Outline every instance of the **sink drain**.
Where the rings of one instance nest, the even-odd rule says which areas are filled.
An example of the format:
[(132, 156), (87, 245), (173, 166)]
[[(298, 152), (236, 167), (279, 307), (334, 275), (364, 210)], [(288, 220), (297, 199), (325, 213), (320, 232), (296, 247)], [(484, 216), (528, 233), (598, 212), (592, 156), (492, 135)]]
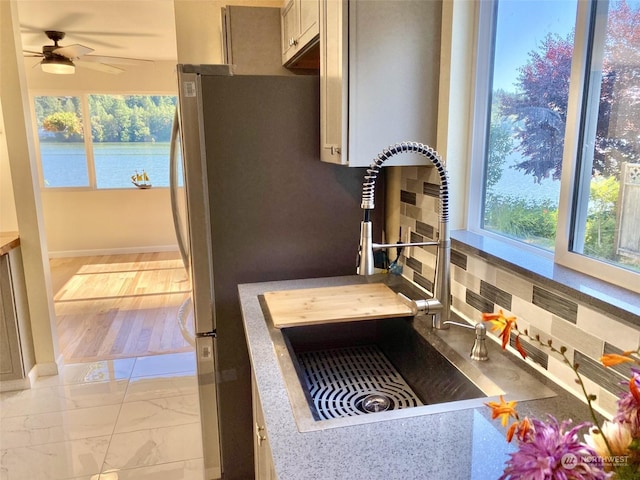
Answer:
[(379, 394), (372, 394), (362, 399), (362, 409), (369, 413), (373, 413), (380, 412), (388, 410), (391, 405), (391, 400), (387, 396)]
[(309, 352), (298, 353), (298, 359), (302, 367), (306, 385), (319, 419), (323, 420), (360, 415), (391, 410), (413, 407), (423, 404), (379, 348), (374, 345), (359, 346)]

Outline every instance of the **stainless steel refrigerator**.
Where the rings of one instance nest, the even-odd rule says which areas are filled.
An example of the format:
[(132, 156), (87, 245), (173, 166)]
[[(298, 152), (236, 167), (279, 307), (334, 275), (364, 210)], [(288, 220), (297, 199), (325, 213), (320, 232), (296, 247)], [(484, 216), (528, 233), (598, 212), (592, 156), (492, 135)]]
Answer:
[(191, 277), (194, 325), (207, 479), (218, 477), (220, 471), (224, 479), (250, 479), (254, 476), (250, 367), (236, 286), (241, 283), (354, 274), (359, 237), (361, 188), (365, 171), (321, 162), (319, 158), (319, 81), (317, 76), (267, 76), (233, 75), (227, 65), (178, 65), (181, 158), (173, 170), (174, 215), (187, 268)]

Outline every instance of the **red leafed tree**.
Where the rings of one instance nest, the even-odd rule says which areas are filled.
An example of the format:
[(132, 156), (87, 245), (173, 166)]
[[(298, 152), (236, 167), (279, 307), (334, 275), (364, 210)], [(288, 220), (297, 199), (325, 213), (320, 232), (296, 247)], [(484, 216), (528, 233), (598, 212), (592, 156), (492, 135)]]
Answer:
[[(538, 50), (530, 52), (526, 64), (520, 68), (517, 82), (518, 94), (513, 96), (504, 96), (501, 105), (501, 114), (515, 119), (518, 150), (524, 159), (515, 167), (535, 177), (536, 181), (550, 177), (559, 180), (561, 172), (573, 47), (573, 33), (564, 38), (550, 34), (541, 42)], [(593, 171), (608, 176), (617, 174), (620, 160), (637, 161), (640, 157), (640, 7), (633, 8), (624, 0), (610, 2), (601, 75), (599, 107), (596, 131)]]

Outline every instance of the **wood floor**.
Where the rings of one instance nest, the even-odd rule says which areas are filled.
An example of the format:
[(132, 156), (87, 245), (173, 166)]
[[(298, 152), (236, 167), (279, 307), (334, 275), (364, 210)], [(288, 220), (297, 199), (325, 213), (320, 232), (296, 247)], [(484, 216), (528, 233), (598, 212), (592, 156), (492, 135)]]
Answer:
[(65, 363), (74, 363), (168, 353), (192, 351), (192, 346), (183, 338), (177, 323), (178, 310), (189, 294), (189, 283), (178, 252), (152, 253), (51, 259), (52, 282), (57, 320), (57, 329), (59, 344)]

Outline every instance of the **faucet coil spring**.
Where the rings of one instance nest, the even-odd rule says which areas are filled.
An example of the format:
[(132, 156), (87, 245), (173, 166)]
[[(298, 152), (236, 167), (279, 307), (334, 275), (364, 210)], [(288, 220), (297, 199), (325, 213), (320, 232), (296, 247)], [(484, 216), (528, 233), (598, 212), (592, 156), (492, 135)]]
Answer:
[(391, 145), (383, 150), (373, 161), (367, 169), (364, 177), (361, 207), (366, 210), (374, 210), (375, 183), (383, 163), (391, 157), (403, 152), (412, 153), (417, 153), (428, 158), (437, 169), (440, 179), (440, 190), (439, 194), (440, 204), (440, 222), (448, 222), (449, 216), (449, 196), (447, 172), (438, 153), (432, 147), (416, 142), (402, 142)]

